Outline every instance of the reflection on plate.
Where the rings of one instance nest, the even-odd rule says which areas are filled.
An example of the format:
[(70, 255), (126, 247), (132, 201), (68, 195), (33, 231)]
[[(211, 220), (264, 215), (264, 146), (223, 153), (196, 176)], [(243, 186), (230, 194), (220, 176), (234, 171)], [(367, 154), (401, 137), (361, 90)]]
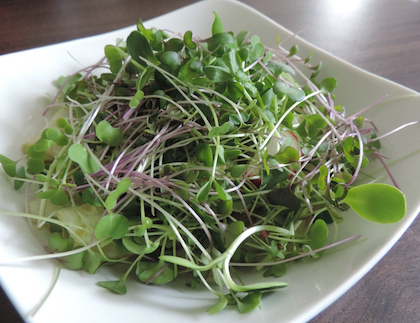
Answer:
[[(48, 300), (34, 318), (26, 317), (48, 291), (56, 272), (55, 261), (37, 261), (0, 265), (0, 282), (19, 311), (29, 322), (105, 322), (143, 320), (150, 322), (207, 322), (216, 319), (220, 322), (291, 322), (300, 322), (309, 320), (333, 302), (370, 270), (395, 243), (411, 223), (419, 211), (419, 182), (411, 180), (420, 177), (419, 161), (420, 155), (416, 148), (416, 139), (420, 134), (419, 127), (412, 127), (384, 140), (382, 152), (390, 158), (389, 165), (408, 201), (408, 215), (397, 224), (383, 225), (368, 222), (350, 213), (344, 215), (345, 219), (339, 226), (339, 239), (361, 233), (362, 237), (355, 245), (328, 251), (320, 259), (306, 259), (292, 265), (282, 280), (289, 283), (290, 287), (264, 296), (261, 308), (243, 316), (234, 310), (226, 310), (211, 317), (205, 312), (216, 300), (205, 290), (192, 291), (180, 284), (171, 284), (159, 287), (147, 286), (133, 282), (125, 296), (114, 295), (96, 285), (98, 280), (112, 280), (112, 271), (103, 271), (91, 276), (86, 273), (63, 270)], [(388, 99), (368, 112), (368, 116), (372, 119), (383, 133), (407, 122), (420, 118), (419, 108), (420, 98), (417, 93), (354, 67), (316, 48), (297, 37), (291, 37), (291, 33), (254, 10), (236, 1), (199, 1), (192, 5), (148, 21), (145, 25), (182, 32), (189, 30), (202, 37), (207, 37), (216, 11), (227, 29), (236, 33), (245, 29), (260, 36), (265, 44), (274, 46), (278, 35), (286, 40), (285, 48), (298, 43), (302, 57), (314, 48), (313, 61), (323, 61), (323, 75), (336, 77), (340, 82), (336, 90), (337, 103), (346, 107), (348, 113), (354, 112), (368, 105), (384, 95), (388, 95)], [(68, 75), (79, 69), (81, 65), (89, 65), (97, 61), (103, 54), (105, 44), (114, 44), (118, 38), (125, 38), (135, 27), (131, 27), (102, 35), (7, 55), (0, 57), (0, 67), (3, 77), (0, 81), (1, 114), (0, 119), (0, 153), (16, 158), (22, 155), (18, 146), (34, 136), (42, 125), (41, 114), (45, 105), (45, 93), (55, 93), (53, 82), (59, 75)], [(0, 216), (0, 261), (43, 253), (25, 223), (20, 217)], [(22, 195), (11, 190), (9, 181), (1, 173), (0, 178), (0, 207), (9, 211), (22, 210)], [(387, 176), (375, 162), (369, 169), (370, 173), (387, 181)]]

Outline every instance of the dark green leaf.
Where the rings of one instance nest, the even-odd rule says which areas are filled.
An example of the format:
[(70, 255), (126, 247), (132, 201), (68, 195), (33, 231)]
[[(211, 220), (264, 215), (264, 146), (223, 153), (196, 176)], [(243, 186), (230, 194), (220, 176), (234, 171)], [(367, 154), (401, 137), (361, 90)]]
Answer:
[(286, 187), (282, 188), (278, 188), (274, 189), (267, 194), (267, 198), (269, 202), (270, 203), (274, 205), (281, 205), (286, 207), (292, 210), (297, 210), (300, 208), (301, 202), (294, 194), (289, 187)]
[(213, 154), (210, 145), (206, 143), (201, 143), (197, 145), (196, 150), (196, 159), (204, 163), (206, 167), (211, 167), (213, 163)]
[(224, 82), (232, 79), (233, 77), (228, 69), (224, 67), (219, 66), (215, 66), (209, 65), (211, 66), (206, 66), (204, 69), (206, 75), (209, 80), (213, 82)]
[(146, 65), (146, 63), (140, 58), (144, 58), (156, 65), (160, 64), (159, 60), (157, 60), (153, 52), (149, 42), (145, 36), (141, 32), (137, 31), (133, 31), (127, 38), (127, 48), (130, 54), (134, 60), (138, 63), (142, 65)]

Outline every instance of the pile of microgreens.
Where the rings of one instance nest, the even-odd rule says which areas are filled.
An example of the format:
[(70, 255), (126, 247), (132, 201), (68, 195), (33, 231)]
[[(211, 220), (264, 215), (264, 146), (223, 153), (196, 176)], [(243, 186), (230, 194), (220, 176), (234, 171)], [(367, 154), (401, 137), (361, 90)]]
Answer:
[(189, 31), (180, 36), (163, 30), (147, 29), (140, 23), (124, 42), (106, 46), (104, 60), (73, 75), (59, 79), (59, 92), (46, 111), (56, 110), (54, 121), (33, 144), (27, 144), (27, 162), (24, 167), (0, 154), (0, 161), (7, 174), (14, 178), (17, 190), (27, 181), (34, 191), (35, 199), (28, 202), (30, 212), (26, 216), (34, 220), (36, 227), (49, 229), (45, 249), (59, 259), (64, 267), (94, 273), (101, 268), (119, 263), (127, 266), (127, 272), (118, 280), (98, 283), (114, 292), (124, 294), (126, 277), (133, 271), (143, 283), (165, 284), (186, 273), (190, 274), (189, 287), (204, 285), (220, 299), (208, 312), (215, 313), (229, 305), (237, 305), (239, 312), (247, 312), (260, 305), (262, 292), (287, 286), (282, 282), (264, 282), (247, 285), (233, 281), (241, 280), (235, 266), (249, 266), (267, 276), (281, 277), (285, 272), (284, 263), (307, 255), (318, 256), (319, 252), (344, 241), (325, 246), (328, 233), (327, 223), (339, 223), (342, 219), (340, 211), (350, 208), (369, 220), (384, 223), (399, 221), (405, 214), (405, 197), (395, 186), (376, 183), (354, 186), (355, 179), (371, 157), (383, 158), (378, 152), (379, 144), (374, 125), (357, 114), (346, 116), (344, 108), (334, 104), (335, 79), (327, 78), (318, 83), (315, 79), (321, 67), (310, 65), (311, 55), (300, 59), (296, 45), (287, 51), (280, 44), (275, 50), (265, 47), (258, 38), (242, 31), (236, 36), (226, 31), (216, 14), (210, 39), (200, 39)]

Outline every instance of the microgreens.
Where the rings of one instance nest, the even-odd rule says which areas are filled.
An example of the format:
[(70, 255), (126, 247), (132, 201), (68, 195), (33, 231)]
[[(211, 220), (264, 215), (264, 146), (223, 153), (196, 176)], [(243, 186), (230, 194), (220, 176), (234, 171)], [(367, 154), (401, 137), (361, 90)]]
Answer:
[[(50, 231), (46, 251), (56, 254), (66, 268), (94, 273), (102, 267), (119, 263), (127, 269), (118, 281), (101, 281), (99, 285), (119, 294), (127, 293), (126, 279), (131, 272), (146, 284), (166, 284), (181, 275), (190, 274), (189, 286), (194, 287), (201, 283), (219, 299), (208, 311), (213, 314), (233, 304), (242, 313), (249, 312), (260, 305), (263, 292), (285, 287), (287, 283), (266, 281), (247, 285), (237, 284), (232, 277), (235, 266), (247, 266), (263, 272), (263, 276), (283, 276), (286, 270), (285, 262), (309, 255), (315, 257), (327, 249), (328, 223), (341, 221), (349, 207), (366, 219), (381, 223), (400, 221), (406, 212), (405, 197), (400, 190), (390, 185), (378, 183), (355, 185), (358, 175), (378, 153), (380, 147), (375, 126), (358, 115), (347, 117), (343, 108), (334, 104), (333, 93), (338, 81), (330, 77), (317, 81), (322, 64), (311, 66), (312, 52), (305, 58), (298, 57), (298, 46), (269, 48), (256, 36), (244, 31), (236, 35), (226, 31), (216, 13), (210, 38), (202, 39), (188, 31), (182, 35), (145, 27), (141, 21), (125, 42), (106, 46), (104, 61), (58, 80), (59, 92), (48, 108), (59, 109), (59, 119), (44, 130), (36, 142), (26, 145), (27, 165), (18, 168), (19, 163), (0, 154), (0, 161), (7, 175), (14, 178), (16, 190), (26, 183), (32, 186), (39, 207), (28, 209), (35, 215), (27, 215)], [(106, 72), (97, 75), (97, 67), (108, 68)]]

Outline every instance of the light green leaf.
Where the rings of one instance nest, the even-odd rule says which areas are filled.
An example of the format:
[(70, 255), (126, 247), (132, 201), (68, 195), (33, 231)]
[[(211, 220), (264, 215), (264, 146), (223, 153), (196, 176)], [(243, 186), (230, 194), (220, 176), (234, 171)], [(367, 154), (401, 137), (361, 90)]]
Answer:
[(350, 188), (347, 193), (346, 197), (342, 200), (346, 203), (359, 215), (371, 221), (381, 223), (393, 223), (402, 219), (406, 213), (406, 199), (403, 193), (395, 187), (387, 184), (377, 183), (370, 183)]

